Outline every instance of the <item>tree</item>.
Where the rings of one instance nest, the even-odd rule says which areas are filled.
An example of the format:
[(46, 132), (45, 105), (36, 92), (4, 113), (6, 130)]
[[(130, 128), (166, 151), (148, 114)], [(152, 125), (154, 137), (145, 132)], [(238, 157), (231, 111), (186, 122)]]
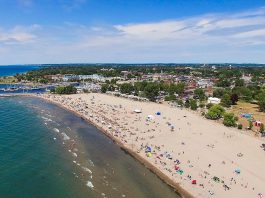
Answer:
[(169, 101), (176, 100), (176, 96), (174, 95), (170, 95), (165, 97), (165, 101)]
[(43, 78), (41, 79), (39, 79), (39, 83), (47, 84), (48, 82), (48, 80)]
[(75, 94), (77, 93), (77, 89), (74, 87), (70, 85), (71, 86), (63, 86), (55, 88), (54, 93), (59, 94)]
[(244, 85), (245, 84), (243, 79), (236, 79), (235, 82), (235, 86), (238, 87), (243, 87)]
[(198, 106), (197, 105), (197, 101), (193, 99), (192, 98), (189, 102), (191, 110), (197, 110)]
[(257, 98), (258, 102), (259, 110), (263, 112), (265, 111), (265, 92), (260, 92), (262, 93), (258, 94)]
[(224, 94), (224, 89), (218, 88), (214, 90), (213, 93), (213, 97), (221, 98)]
[(183, 83), (178, 83), (176, 86), (176, 93), (180, 95), (184, 93), (185, 88), (185, 84)]
[(260, 133), (263, 133), (264, 131), (264, 125), (265, 124), (261, 123), (260, 128)]
[(230, 107), (232, 103), (232, 102), (229, 95), (227, 94), (225, 94), (221, 99), (221, 105), (225, 107)]
[(253, 128), (253, 124), (252, 121), (249, 121), (249, 125), (248, 129), (251, 130)]
[(229, 127), (236, 126), (236, 121), (235, 117), (233, 113), (224, 113), (224, 118), (223, 123), (224, 125)]
[(238, 100), (238, 95), (234, 93), (232, 94), (231, 94), (230, 98), (232, 105), (236, 105), (236, 104)]
[(102, 93), (106, 93), (108, 89), (109, 85), (107, 84), (103, 84), (101, 87), (101, 91)]
[(224, 108), (217, 104), (216, 104), (212, 106), (208, 111), (206, 115), (206, 118), (209, 119), (216, 120), (220, 118), (221, 118), (221, 117), (225, 111)]
[(198, 88), (194, 90), (194, 94), (199, 97), (199, 100), (202, 101), (206, 99), (206, 96), (203, 89), (202, 88)]
[(230, 87), (231, 85), (230, 81), (229, 81), (226, 79), (220, 79), (216, 84), (217, 87)]
[(132, 84), (130, 83), (123, 83), (120, 87), (120, 92), (124, 94), (131, 94), (133, 92), (134, 88)]
[(144, 92), (147, 98), (151, 101), (155, 101), (157, 96), (158, 96), (159, 90), (159, 86), (157, 84), (153, 83), (148, 83), (144, 89)]

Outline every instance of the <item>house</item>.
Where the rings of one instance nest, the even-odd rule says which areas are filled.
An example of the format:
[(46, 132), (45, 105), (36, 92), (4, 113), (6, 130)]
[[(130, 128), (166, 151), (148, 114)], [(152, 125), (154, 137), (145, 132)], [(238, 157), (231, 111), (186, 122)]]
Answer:
[(61, 81), (63, 79), (64, 75), (60, 74), (55, 74), (57, 75), (46, 75), (45, 78), (48, 79), (49, 79), (53, 81)]
[(190, 78), (189, 76), (180, 76), (176, 78), (175, 79), (176, 83), (187, 82), (191, 79)]
[(62, 79), (63, 79), (64, 82), (71, 81), (79, 80), (78, 79), (78, 75), (70, 74), (65, 74)]
[(69, 81), (85, 80), (89, 79), (97, 81), (103, 81), (101, 82), (105, 81), (105, 78), (104, 77), (97, 74), (87, 75), (79, 75), (69, 74), (65, 74), (62, 79), (64, 79), (62, 80), (66, 82)]
[(206, 79), (201, 79), (197, 82), (197, 86), (200, 88), (206, 88), (213, 85), (213, 84), (210, 80)]

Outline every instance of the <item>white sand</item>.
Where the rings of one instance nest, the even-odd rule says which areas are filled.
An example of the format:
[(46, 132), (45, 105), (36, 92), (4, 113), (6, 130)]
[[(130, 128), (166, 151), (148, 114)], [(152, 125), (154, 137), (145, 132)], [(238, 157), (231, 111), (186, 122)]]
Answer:
[[(75, 111), (106, 130), (113, 136), (121, 140), (127, 147), (136, 151), (173, 180), (178, 183), (186, 190), (196, 197), (239, 197), (243, 198), (260, 197), (259, 193), (265, 194), (265, 152), (260, 146), (265, 143), (264, 139), (259, 139), (242, 133), (235, 129), (225, 127), (220, 124), (205, 119), (188, 111), (170, 107), (166, 105), (142, 102), (138, 102), (116, 97), (102, 94), (78, 94), (67, 96), (41, 95), (46, 99), (56, 102), (71, 110)], [(147, 156), (144, 149), (148, 144), (152, 149), (152, 156)], [(176, 173), (175, 166), (185, 172), (181, 175)], [(147, 115), (153, 115), (154, 119), (150, 121), (146, 121)], [(132, 113), (136, 109), (141, 109), (143, 113)], [(212, 181), (214, 176), (219, 178), (220, 182)], [(192, 180), (197, 180), (197, 185), (191, 184)], [(168, 123), (175, 126), (173, 132)], [(235, 173), (236, 168), (241, 170), (240, 174)], [(161, 115), (154, 115), (157, 111), (161, 112)], [(231, 188), (225, 190), (224, 184)], [(178, 166), (175, 160), (179, 160), (180, 164)], [(240, 153), (244, 155), (241, 157), (236, 156)]]

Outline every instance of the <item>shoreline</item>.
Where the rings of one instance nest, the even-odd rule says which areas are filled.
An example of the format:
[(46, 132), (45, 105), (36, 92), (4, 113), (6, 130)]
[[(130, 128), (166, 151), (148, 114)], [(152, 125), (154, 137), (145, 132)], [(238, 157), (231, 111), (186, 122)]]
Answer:
[[(168, 176), (163, 173), (156, 167), (150, 162), (145, 159), (134, 151), (125, 145), (117, 138), (111, 135), (104, 129), (97, 124), (89, 120), (76, 111), (72, 110), (57, 102), (50, 100), (46, 98), (40, 97), (36, 95), (32, 95), (28, 94), (30, 95), (23, 95), (21, 96), (28, 97), (35, 97), (37, 98), (56, 105), (74, 114), (84, 120), (89, 124), (93, 125), (94, 126), (106, 136), (111, 139), (113, 143), (120, 147), (120, 149), (121, 149), (131, 156), (140, 163), (145, 166), (148, 170), (152, 172), (160, 179), (176, 192), (178, 194), (183, 198), (196, 198), (193, 196), (187, 191), (183, 188), (177, 183), (171, 180)], [(21, 95), (16, 95), (19, 96)]]
[[(35, 97), (56, 105), (74, 114), (83, 120), (94, 126), (110, 139), (124, 151), (146, 167), (164, 182), (174, 189), (180, 196), (185, 198), (194, 197), (214, 197), (218, 198), (227, 197), (236, 197), (240, 191), (242, 198), (256, 197), (264, 194), (265, 176), (260, 174), (260, 172), (265, 172), (265, 158), (264, 154), (265, 150), (264, 144), (264, 140), (221, 125), (218, 123), (207, 120), (191, 112), (171, 107), (167, 105), (133, 101), (101, 94), (95, 94), (60, 95), (41, 94), (39, 95), (34, 94), (20, 95), (25, 96)], [(141, 114), (133, 112), (136, 109), (141, 109)], [(152, 113), (154, 116), (152, 120), (147, 119)], [(158, 111), (161, 112), (162, 116), (153, 114)], [(146, 151), (146, 147), (151, 147), (153, 151)], [(173, 129), (170, 127), (169, 123), (174, 124)], [(179, 170), (183, 170), (184, 174), (179, 174)], [(221, 180), (217, 182), (213, 179), (218, 178)], [(238, 175), (235, 170), (240, 170)], [(194, 179), (196, 183), (193, 184)]]

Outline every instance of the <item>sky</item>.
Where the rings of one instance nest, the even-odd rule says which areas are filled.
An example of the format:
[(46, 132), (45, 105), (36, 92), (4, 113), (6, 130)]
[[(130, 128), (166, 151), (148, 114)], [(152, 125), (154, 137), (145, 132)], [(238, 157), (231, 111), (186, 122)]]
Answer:
[(265, 63), (265, 0), (260, 0), (0, 0), (0, 65), (15, 64), (88, 63)]

